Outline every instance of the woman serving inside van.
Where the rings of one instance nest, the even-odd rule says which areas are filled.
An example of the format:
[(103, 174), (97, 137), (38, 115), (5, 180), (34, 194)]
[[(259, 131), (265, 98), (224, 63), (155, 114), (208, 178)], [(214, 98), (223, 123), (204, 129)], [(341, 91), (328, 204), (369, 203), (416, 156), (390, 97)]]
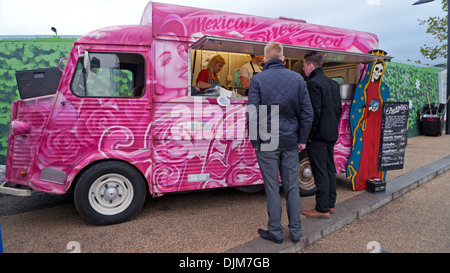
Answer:
[(200, 91), (204, 91), (209, 88), (219, 85), (220, 85), (220, 81), (218, 75), (218, 74), (226, 63), (224, 58), (223, 57), (219, 55), (215, 55), (209, 62), (206, 69), (202, 69), (199, 73), (198, 77), (197, 78), (196, 84)]

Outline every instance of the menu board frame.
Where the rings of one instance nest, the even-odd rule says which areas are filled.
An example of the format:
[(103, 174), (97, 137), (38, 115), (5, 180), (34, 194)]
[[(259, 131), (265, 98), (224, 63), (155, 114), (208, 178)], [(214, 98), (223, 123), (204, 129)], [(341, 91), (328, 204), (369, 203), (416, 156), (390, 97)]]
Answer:
[(404, 165), (405, 152), (407, 141), (407, 137), (409, 113), (410, 108), (408, 102), (384, 102), (383, 107), (381, 126), (378, 162), (378, 171), (383, 171), (399, 169), (403, 169)]

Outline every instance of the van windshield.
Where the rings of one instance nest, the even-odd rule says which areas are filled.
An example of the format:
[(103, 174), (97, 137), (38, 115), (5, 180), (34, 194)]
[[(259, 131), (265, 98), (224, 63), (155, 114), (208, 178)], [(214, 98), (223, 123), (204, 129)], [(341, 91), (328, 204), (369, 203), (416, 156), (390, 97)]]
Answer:
[[(71, 85), (71, 90), (76, 96), (85, 97), (141, 97), (144, 91), (145, 81), (145, 60), (142, 55), (126, 53), (91, 53), (83, 55), (79, 58)], [(85, 60), (86, 57), (89, 61)]]

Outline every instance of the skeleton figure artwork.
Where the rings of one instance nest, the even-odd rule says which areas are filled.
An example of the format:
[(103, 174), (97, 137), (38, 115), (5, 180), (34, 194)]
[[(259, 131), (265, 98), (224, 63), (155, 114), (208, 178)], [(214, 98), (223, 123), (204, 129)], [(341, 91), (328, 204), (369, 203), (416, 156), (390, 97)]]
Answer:
[(385, 182), (386, 175), (386, 171), (378, 171), (378, 161), (383, 103), (390, 101), (389, 89), (387, 85), (381, 82), (385, 69), (385, 65), (384, 61), (376, 61), (376, 55), (380, 55), (384, 56), (388, 54), (381, 50), (375, 50), (368, 53), (374, 54), (374, 62), (369, 64), (365, 78), (357, 86), (351, 108), (350, 113), (350, 124), (352, 135), (352, 149), (350, 157), (348, 161), (346, 173), (348, 178), (352, 181), (353, 190), (366, 190), (366, 181), (370, 179), (380, 179)]

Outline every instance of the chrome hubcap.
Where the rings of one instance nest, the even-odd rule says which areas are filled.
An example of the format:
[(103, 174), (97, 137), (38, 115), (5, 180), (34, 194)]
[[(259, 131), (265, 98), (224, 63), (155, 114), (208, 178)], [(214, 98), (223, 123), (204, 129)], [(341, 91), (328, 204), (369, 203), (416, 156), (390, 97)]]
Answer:
[(114, 215), (120, 213), (129, 207), (133, 199), (134, 191), (132, 184), (126, 177), (119, 174), (110, 173), (102, 176), (95, 180), (92, 184), (89, 191), (89, 202), (92, 208), (103, 215)]

